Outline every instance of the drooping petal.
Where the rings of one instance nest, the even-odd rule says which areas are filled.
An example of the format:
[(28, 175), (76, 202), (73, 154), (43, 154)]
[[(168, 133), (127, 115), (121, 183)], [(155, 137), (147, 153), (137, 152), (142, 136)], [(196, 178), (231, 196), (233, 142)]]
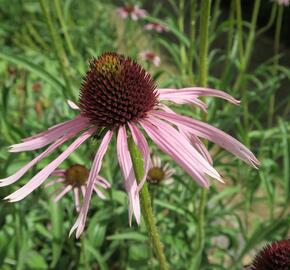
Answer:
[(58, 202), (58, 201), (70, 191), (71, 191), (73, 187), (70, 185), (68, 185), (62, 190), (63, 191), (59, 193), (53, 200), (54, 203)]
[(159, 94), (159, 99), (162, 100), (169, 100), (173, 102), (180, 103), (183, 101), (186, 103), (194, 102), (197, 97), (202, 96), (207, 96), (218, 97), (226, 100), (236, 105), (240, 103), (241, 102), (237, 100), (230, 95), (223, 91), (209, 88), (197, 87), (190, 87), (186, 88), (177, 89), (169, 88), (161, 88), (157, 89), (157, 90)]
[(53, 176), (57, 176), (64, 177), (65, 175), (66, 170), (62, 169), (57, 169), (50, 175)]
[(134, 212), (134, 215), (138, 224), (140, 223), (140, 206), (138, 188), (134, 173), (132, 162), (128, 148), (127, 137), (126, 131), (125, 127), (121, 126), (118, 133), (117, 140), (117, 153), (120, 166), (125, 182), (125, 187), (128, 195), (129, 201), (129, 223), (131, 227), (132, 215)]
[(67, 149), (54, 160), (38, 173), (27, 183), (22, 187), (5, 198), (11, 202), (19, 201), (25, 197), (33, 191), (42, 184), (53, 171), (74, 151), (86, 140), (95, 132), (95, 128), (91, 128), (83, 133), (80, 137), (75, 140)]
[[(212, 165), (213, 163), (212, 157), (207, 149), (200, 139), (196, 136), (183, 129), (179, 124), (175, 124), (178, 128), (180, 133), (190, 140), (191, 143), (202, 156)], [(176, 114), (174, 111), (167, 106), (163, 104), (161, 105), (163, 106), (159, 106), (159, 108), (166, 112), (173, 113), (171, 114)]]
[(237, 140), (232, 137), (224, 132), (206, 123), (183, 116), (166, 112), (157, 112), (157, 111), (153, 114), (159, 117), (174, 124), (178, 124), (179, 126), (183, 126), (184, 129), (196, 136), (209, 140), (225, 149), (238, 157), (243, 160), (250, 165), (256, 168), (260, 163), (251, 151)]
[(74, 194), (74, 200), (75, 198), (74, 202), (75, 200), (76, 211), (79, 212), (80, 210), (80, 189), (77, 187), (76, 186), (73, 190)]
[(94, 185), (93, 189), (101, 199), (104, 199), (102, 200), (106, 199), (105, 195), (95, 186)]
[(76, 236), (78, 239), (84, 229), (88, 211), (89, 205), (91, 198), (92, 192), (94, 188), (95, 184), (95, 182), (98, 178), (98, 174), (101, 168), (102, 160), (107, 149), (109, 143), (112, 137), (113, 133), (112, 131), (108, 131), (105, 135), (103, 139), (95, 156), (93, 163), (87, 182), (87, 188), (86, 188), (82, 207), (81, 208), (79, 215), (75, 223), (71, 229), (69, 235), (71, 235), (75, 229), (77, 229)]
[(163, 121), (158, 120), (151, 116), (145, 120), (141, 121), (141, 124), (147, 133), (156, 144), (162, 151), (166, 153), (174, 159), (185, 171), (197, 181), (201, 186), (208, 187), (208, 182), (204, 174), (206, 174), (220, 181), (222, 181), (220, 176), (216, 170), (198, 153), (184, 136), (180, 134), (177, 130), (168, 124)]
[(55, 179), (51, 181), (45, 185), (46, 188), (50, 187), (56, 184), (64, 182), (66, 180), (63, 178), (57, 178), (59, 179)]
[[(74, 136), (80, 131), (78, 130), (73, 130), (68, 134), (64, 136), (55, 142), (51, 145), (43, 152), (35, 158), (30, 162), (17, 171), (17, 172), (10, 176), (4, 179), (0, 179), (0, 187), (9, 185), (17, 181), (33, 166), (45, 157), (47, 156), (57, 148), (69, 139)], [(63, 176), (64, 174), (63, 170), (58, 170), (53, 172), (53, 176), (58, 176), (57, 173), (58, 172), (60, 176)]]
[(111, 186), (111, 184), (103, 177), (99, 175), (98, 176), (98, 177), (96, 181), (96, 184), (106, 189), (110, 188)]
[(158, 89), (157, 88), (157, 93), (159, 94), (158, 98), (162, 101), (170, 101), (177, 104), (190, 104), (188, 103), (195, 105), (201, 109), (205, 112), (207, 111), (207, 106), (203, 101), (199, 100), (197, 96), (189, 95), (171, 95), (171, 93), (167, 93), (169, 91), (164, 91), (166, 93), (164, 93)]
[(149, 165), (150, 155), (148, 144), (144, 136), (138, 129), (135, 125), (128, 123), (130, 124), (128, 124), (132, 134), (133, 139), (135, 143), (141, 152), (143, 158), (144, 164), (144, 174), (139, 184), (138, 188), (138, 192), (140, 191), (146, 180), (147, 174), (149, 169)]
[(24, 139), (22, 143), (11, 145), (9, 151), (12, 152), (30, 151), (41, 148), (53, 142), (63, 136), (73, 131), (78, 132), (79, 132), (89, 125), (87, 119), (82, 117), (77, 117), (73, 120), (71, 120), (58, 125), (46, 131), (28, 138)]
[(80, 110), (80, 108), (75, 104), (77, 103), (72, 102), (74, 101), (68, 100), (67, 101), (67, 102), (70, 108), (74, 110)]

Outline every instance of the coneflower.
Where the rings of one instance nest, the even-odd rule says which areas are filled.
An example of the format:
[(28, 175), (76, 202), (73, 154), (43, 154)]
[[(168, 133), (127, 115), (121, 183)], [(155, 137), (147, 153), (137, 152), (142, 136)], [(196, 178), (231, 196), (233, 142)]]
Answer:
[[(113, 134), (117, 135), (117, 154), (129, 200), (129, 223), (131, 223), (133, 213), (138, 224), (140, 220), (139, 191), (145, 181), (149, 167), (149, 147), (141, 129), (146, 133), (159, 148), (177, 162), (201, 187), (209, 187), (208, 176), (222, 182), (219, 174), (212, 166), (209, 154), (199, 138), (207, 139), (219, 145), (254, 167), (258, 166), (259, 162), (250, 150), (235, 139), (222, 131), (201, 121), (177, 114), (161, 103), (161, 101), (169, 101), (179, 104), (190, 103), (206, 111), (206, 105), (197, 97), (202, 96), (213, 96), (225, 99), (234, 104), (240, 103), (229, 95), (221, 91), (213, 89), (196, 87), (177, 89), (158, 89), (150, 75), (139, 65), (127, 57), (114, 53), (105, 53), (98, 58), (91, 61), (89, 70), (84, 79), (80, 92), (79, 107), (70, 101), (70, 106), (81, 111), (75, 119), (64, 122), (52, 127), (48, 130), (34, 136), (24, 139), (23, 142), (10, 147), (11, 152), (31, 151), (50, 145), (46, 150), (10, 177), (0, 180), (0, 186), (10, 185), (19, 179), (34, 165), (72, 137), (79, 136), (76, 140), (54, 160), (39, 172), (25, 185), (5, 198), (12, 202), (21, 200), (42, 184), (61, 163), (86, 140), (98, 133), (102, 138), (88, 177), (84, 200), (77, 220), (71, 231), (77, 229), (77, 238), (81, 234), (84, 228), (91, 197), (96, 181), (103, 179), (99, 174), (103, 158)], [(144, 163), (144, 175), (138, 186), (135, 177), (127, 141), (128, 132), (132, 137), (143, 157)]]
[(136, 21), (140, 18), (142, 18), (146, 16), (146, 12), (145, 10), (140, 8), (137, 6), (130, 5), (126, 5), (126, 6), (121, 7), (117, 9), (117, 14), (123, 19), (131, 18), (132, 20)]
[(142, 60), (151, 64), (151, 63), (155, 65), (157, 67), (159, 66), (161, 61), (159, 56), (155, 53), (151, 51), (146, 50), (146, 51), (141, 52), (139, 55)]
[[(53, 200), (55, 202), (59, 201), (61, 198), (71, 191), (73, 191), (75, 204), (77, 213), (79, 212), (82, 199), (80, 198), (85, 196), (87, 181), (89, 175), (89, 171), (82, 165), (78, 164), (74, 164), (67, 169), (57, 169), (50, 175), (57, 178), (52, 180), (45, 186), (48, 188), (52, 186), (58, 186), (53, 192), (53, 194), (58, 193)], [(104, 195), (99, 188), (100, 187), (106, 189), (110, 187), (110, 183), (104, 179), (100, 177), (95, 181), (95, 185), (92, 189), (97, 193), (100, 198), (105, 199)]]
[(276, 1), (278, 5), (289, 6), (290, 2), (290, 0), (274, 0)]
[(290, 241), (289, 239), (287, 240), (283, 240), (274, 242), (266, 246), (258, 253), (253, 262), (251, 267), (249, 268), (252, 270), (289, 270), (290, 268)]
[(171, 176), (175, 173), (175, 169), (169, 167), (169, 163), (163, 163), (158, 155), (153, 155), (152, 158), (151, 163), (149, 167), (147, 178), (148, 183), (157, 184), (163, 183), (167, 184), (167, 185), (172, 183), (173, 181), (172, 177)]
[(168, 28), (165, 26), (158, 23), (149, 23), (145, 25), (144, 28), (144, 29), (148, 30), (152, 30), (157, 32), (160, 33), (164, 32), (168, 32)]

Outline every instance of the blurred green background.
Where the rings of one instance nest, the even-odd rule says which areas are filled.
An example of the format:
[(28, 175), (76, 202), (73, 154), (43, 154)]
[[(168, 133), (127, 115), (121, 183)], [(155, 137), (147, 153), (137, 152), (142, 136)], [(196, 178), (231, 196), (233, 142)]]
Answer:
[[(66, 105), (67, 98), (77, 102), (79, 89), (90, 59), (108, 50), (123, 53), (135, 59), (151, 73), (159, 87), (184, 87), (198, 84), (199, 67), (198, 63), (200, 34), (199, 28), (200, 1), (133, 1), (126, 3), (121, 1), (31, 0), (0, 0), (0, 177), (6, 178), (41, 152), (37, 151), (16, 154), (7, 152), (8, 146), (59, 123), (73, 118), (77, 114)], [(251, 262), (253, 255), (263, 244), (276, 240), (289, 238), (290, 164), (289, 160), (290, 150), (290, 94), (289, 7), (278, 6), (274, 1), (263, 1), (259, 7), (257, 22), (253, 25), (252, 17), (255, 1), (226, 1), (213, 0), (211, 7), (209, 58), (209, 86), (226, 91), (242, 101), (242, 106), (234, 106), (224, 101), (208, 98), (208, 122), (232, 135), (251, 148), (262, 164), (260, 170), (254, 170), (218, 147), (208, 144), (215, 166), (225, 179), (226, 184), (211, 183), (205, 210), (205, 245), (199, 257), (200, 263), (199, 269), (240, 269)], [(66, 196), (56, 204), (52, 202), (47, 189), (41, 187), (19, 203), (0, 202), (0, 269), (160, 269), (149, 247), (145, 224), (128, 226), (127, 198), (123, 188), (123, 181), (117, 162), (115, 148), (112, 143), (105, 158), (101, 174), (112, 183), (112, 187), (106, 194), (107, 200), (103, 201), (93, 195), (86, 228), (80, 241), (68, 236), (69, 231), (77, 216), (72, 196)], [(152, 151), (177, 170), (172, 185), (159, 184), (150, 186), (160, 234), (171, 269), (195, 269), (196, 254), (194, 250), (198, 217), (198, 205), (201, 189), (172, 161), (151, 145)], [(93, 139), (84, 144), (61, 165), (63, 169), (74, 163), (84, 164), (89, 170), (98, 143)], [(0, 197), (3, 198), (26, 182), (66, 147), (62, 147), (53, 154), (36, 165), (16, 184), (0, 189)], [(130, 4), (136, 4), (147, 10), (148, 16), (137, 21), (129, 19), (123, 20), (117, 16), (116, 8)], [(161, 65), (156, 67), (149, 61), (143, 61), (138, 54), (145, 50), (154, 51), (161, 59)], [(201, 115), (193, 106), (173, 106), (177, 112), (200, 119)], [(168, 27), (169, 31), (164, 33), (143, 30), (147, 22), (159, 22)], [(242, 32), (238, 31), (237, 6), (241, 2), (242, 11)], [(242, 43), (245, 53), (250, 45), (247, 57), (239, 52)]]

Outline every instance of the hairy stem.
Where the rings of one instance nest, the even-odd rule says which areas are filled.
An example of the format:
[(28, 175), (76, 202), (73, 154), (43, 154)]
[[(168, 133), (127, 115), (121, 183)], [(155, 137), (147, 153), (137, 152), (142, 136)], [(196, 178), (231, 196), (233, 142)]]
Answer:
[[(201, 8), (200, 21), (201, 19), (200, 27), (200, 31), (199, 68), (199, 85), (206, 88), (208, 79), (208, 52), (209, 34), (208, 36), (209, 29), (209, 25), (211, 5), (211, 0), (205, 0), (201, 2)], [(193, 263), (194, 267), (193, 269), (200, 269), (200, 264), (204, 246), (205, 233), (204, 229), (205, 209), (207, 197), (207, 189), (202, 189), (199, 203), (198, 214), (197, 234), (194, 249), (195, 254)], [(207, 117), (205, 113), (202, 117), (205, 121)]]
[[(156, 221), (153, 213), (150, 195), (148, 189), (147, 183), (145, 183), (140, 192), (140, 197), (141, 209), (142, 215), (145, 221), (151, 243), (154, 249), (155, 254), (160, 264), (160, 270), (169, 270), (168, 264), (166, 260), (162, 244), (160, 240), (156, 224)], [(130, 153), (133, 165), (135, 176), (138, 183), (140, 182), (142, 178), (144, 173), (143, 164), (143, 160), (141, 154), (139, 150), (135, 144), (132, 138), (130, 136), (128, 143)]]
[(66, 98), (74, 98), (74, 96), (71, 85), (70, 79), (67, 73), (69, 63), (62, 45), (62, 43), (58, 34), (54, 26), (47, 2), (46, 0), (39, 0), (40, 2), (41, 8), (43, 13), (52, 38), (53, 45), (55, 52), (57, 58), (59, 63), (61, 72), (63, 76), (66, 86), (66, 90), (68, 91), (64, 93), (64, 94)]
[[(277, 67), (279, 63), (279, 57), (280, 41), (280, 37), (282, 24), (283, 12), (283, 5), (280, 5), (278, 8), (278, 12), (275, 30), (274, 45), (274, 53), (275, 57), (274, 64), (273, 72), (273, 76), (277, 76)], [(269, 107), (268, 122), (268, 127), (270, 127), (272, 126), (275, 106), (275, 92), (271, 95)]]

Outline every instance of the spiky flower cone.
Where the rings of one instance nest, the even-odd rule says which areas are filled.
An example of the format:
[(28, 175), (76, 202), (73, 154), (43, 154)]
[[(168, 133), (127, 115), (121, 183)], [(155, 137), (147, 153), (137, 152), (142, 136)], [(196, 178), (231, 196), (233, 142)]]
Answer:
[(290, 268), (290, 239), (286, 240), (283, 240), (274, 242), (268, 245), (261, 250), (255, 258), (252, 265), (251, 270), (289, 270)]

